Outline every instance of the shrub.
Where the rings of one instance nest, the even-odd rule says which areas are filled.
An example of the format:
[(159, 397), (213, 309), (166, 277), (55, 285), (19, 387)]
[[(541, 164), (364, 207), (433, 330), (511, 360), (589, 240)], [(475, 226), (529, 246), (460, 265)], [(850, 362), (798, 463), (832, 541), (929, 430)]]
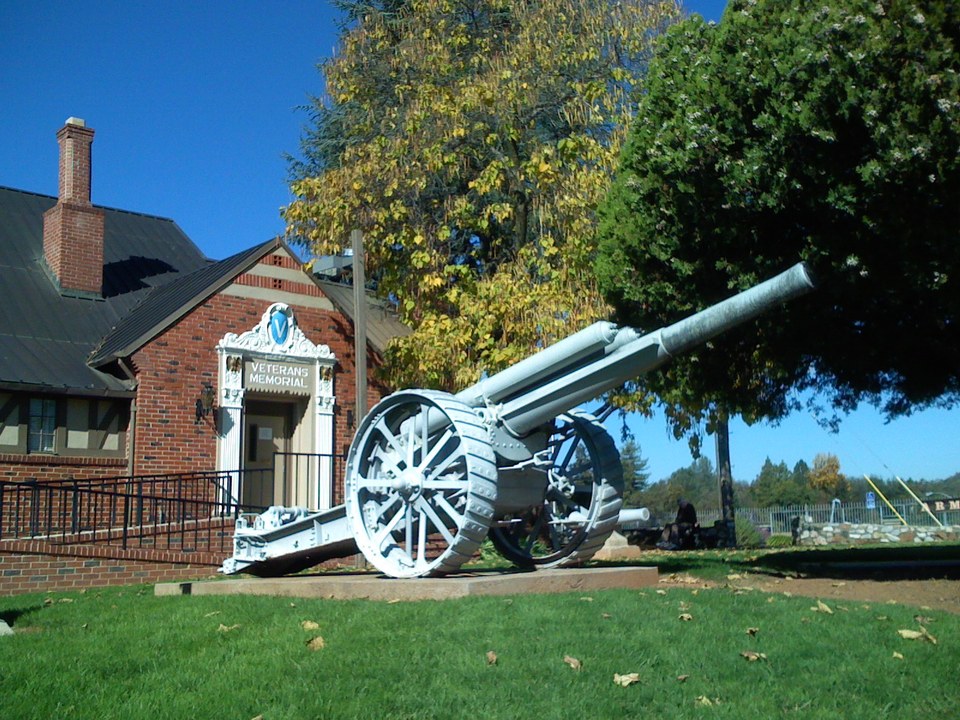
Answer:
[(774, 534), (767, 538), (766, 543), (766, 547), (771, 548), (783, 548), (792, 547), (793, 543), (791, 534)]
[(763, 546), (763, 539), (759, 531), (756, 526), (748, 516), (737, 513), (736, 518), (736, 526), (737, 546), (741, 548), (756, 548)]

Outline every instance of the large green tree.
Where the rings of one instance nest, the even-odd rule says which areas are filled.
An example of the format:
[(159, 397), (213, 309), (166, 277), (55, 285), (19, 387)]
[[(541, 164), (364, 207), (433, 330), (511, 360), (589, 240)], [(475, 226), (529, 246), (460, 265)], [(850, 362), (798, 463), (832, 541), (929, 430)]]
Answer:
[(775, 0), (732, 0), (718, 26), (693, 18), (673, 27), (660, 42), (617, 179), (602, 210), (601, 256), (597, 266), (602, 288), (620, 320), (652, 329), (708, 305), (804, 259), (819, 276), (819, 291), (720, 338), (647, 379), (647, 386), (664, 400), (678, 435), (730, 413), (779, 419), (796, 404), (797, 391), (812, 390), (842, 412), (868, 400), (893, 415), (932, 403), (954, 404), (960, 391), (960, 3), (929, 0)]
[(620, 451), (620, 458), (623, 471), (624, 487), (623, 502), (625, 507), (643, 507), (643, 495), (647, 487), (650, 475), (648, 471), (648, 460), (641, 455), (641, 449), (633, 437), (627, 439)]
[(475, 381), (482, 370), (495, 371), (609, 313), (589, 270), (596, 252), (596, 208), (609, 187), (633, 112), (655, 36), (679, 17), (678, 3), (666, 0), (419, 0), (358, 0), (344, 4), (351, 16), (336, 54), (322, 66), (327, 93), (313, 102), (311, 127), (304, 138), (303, 159), (293, 164), (295, 200), (284, 210), (289, 236), (322, 255), (338, 251), (354, 227), (364, 232), (368, 273), (377, 278), (381, 293), (394, 296), (415, 333), (393, 345), (387, 359), (388, 379), (396, 384), (455, 389)]

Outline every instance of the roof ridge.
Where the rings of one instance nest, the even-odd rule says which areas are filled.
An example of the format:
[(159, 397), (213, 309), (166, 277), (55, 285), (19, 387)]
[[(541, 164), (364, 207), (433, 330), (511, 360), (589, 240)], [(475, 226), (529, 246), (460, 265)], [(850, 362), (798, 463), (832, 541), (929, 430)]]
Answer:
[[(174, 219), (166, 216), (149, 213), (118, 208), (95, 203), (90, 203), (93, 207), (104, 210), (169, 222), (175, 223)], [(1, 185), (0, 190), (3, 190), (58, 201), (59, 197), (54, 195)]]
[[(280, 236), (248, 248), (220, 261), (210, 261), (208, 265), (185, 273), (148, 293), (101, 338), (86, 360), (95, 367), (114, 358), (117, 352), (128, 351), (147, 342), (165, 327), (178, 320), (212, 295), (218, 292), (235, 277), (257, 261), (272, 247), (284, 246)], [(131, 324), (143, 320), (142, 313), (156, 312), (157, 316), (149, 316), (148, 325), (139, 327)], [(170, 296), (181, 301), (166, 306)], [(187, 296), (180, 295), (184, 289), (190, 291)]]

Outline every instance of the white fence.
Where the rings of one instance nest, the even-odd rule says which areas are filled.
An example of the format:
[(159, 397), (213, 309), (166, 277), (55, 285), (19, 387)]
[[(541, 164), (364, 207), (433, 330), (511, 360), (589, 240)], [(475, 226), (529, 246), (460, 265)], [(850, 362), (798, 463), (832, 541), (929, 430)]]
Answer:
[[(826, 504), (781, 506), (765, 508), (736, 508), (737, 518), (746, 517), (759, 528), (769, 528), (770, 534), (791, 533), (792, 520), (797, 517), (808, 523), (818, 524), (833, 523), (871, 524), (888, 524), (901, 525), (901, 521), (893, 511), (878, 499), (874, 507), (869, 507), (863, 502), (851, 502), (843, 503), (838, 500)], [(907, 525), (927, 526), (935, 524), (931, 517), (914, 501), (898, 500), (891, 503)], [(934, 511), (933, 515), (944, 525), (960, 525), (960, 509)], [(698, 513), (701, 525), (710, 525), (721, 516), (719, 511), (708, 511)]]

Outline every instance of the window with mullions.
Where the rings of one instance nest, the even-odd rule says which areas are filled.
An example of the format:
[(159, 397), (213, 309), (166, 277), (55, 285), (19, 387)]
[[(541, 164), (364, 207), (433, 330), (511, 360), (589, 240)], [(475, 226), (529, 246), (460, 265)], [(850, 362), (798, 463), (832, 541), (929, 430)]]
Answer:
[(57, 405), (55, 399), (37, 398), (31, 398), (29, 408), (28, 452), (54, 452), (55, 448), (57, 424)]

